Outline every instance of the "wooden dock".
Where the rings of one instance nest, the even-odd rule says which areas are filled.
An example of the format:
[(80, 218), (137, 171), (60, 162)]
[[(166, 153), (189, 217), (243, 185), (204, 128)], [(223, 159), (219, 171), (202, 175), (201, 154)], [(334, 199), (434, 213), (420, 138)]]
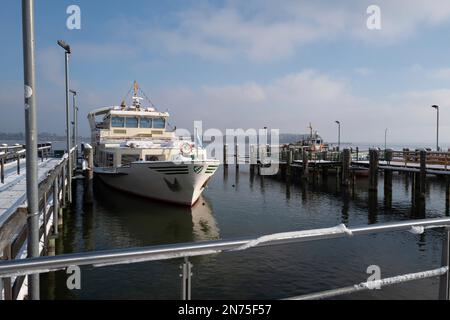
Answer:
[[(307, 148), (294, 146), (275, 146), (274, 150), (268, 145), (254, 145), (249, 147), (249, 155), (239, 155), (236, 147), (234, 155), (228, 155), (229, 147), (224, 145), (224, 165), (226, 169), (234, 159), (237, 170), (240, 164), (249, 164), (251, 174), (275, 176), (289, 183), (297, 181), (303, 183), (307, 182), (316, 183), (327, 180), (329, 175), (333, 175), (336, 180), (336, 184), (345, 187), (354, 187), (358, 179), (368, 179), (368, 191), (372, 194), (378, 192), (380, 173), (383, 177), (385, 197), (392, 198), (392, 174), (397, 173), (410, 176), (412, 184), (412, 201), (416, 204), (424, 201), (426, 190), (426, 179), (432, 175), (442, 177), (446, 182), (446, 207), (450, 209), (450, 152), (439, 152), (421, 149), (412, 151), (405, 149), (399, 151), (388, 149), (389, 150), (372, 149), (368, 150), (350, 149), (315, 152), (309, 152)], [(261, 168), (275, 165), (276, 169), (267, 174), (261, 174)]]
[[(0, 155), (1, 169), (0, 196), (0, 256), (5, 260), (23, 259), (27, 257), (28, 212), (26, 198), (26, 173), (23, 147), (4, 147)], [(61, 158), (50, 157), (52, 154), (51, 145), (39, 145), (38, 150), (40, 158), (38, 165), (39, 199), (40, 227), (40, 249), (41, 255), (54, 255), (55, 249), (55, 241), (62, 223), (62, 209), (68, 204), (67, 187), (69, 182), (67, 178), (68, 162), (68, 155), (66, 154)], [(26, 299), (27, 293), (27, 277), (20, 277), (4, 279), (0, 291), (1, 298), (8, 300)]]

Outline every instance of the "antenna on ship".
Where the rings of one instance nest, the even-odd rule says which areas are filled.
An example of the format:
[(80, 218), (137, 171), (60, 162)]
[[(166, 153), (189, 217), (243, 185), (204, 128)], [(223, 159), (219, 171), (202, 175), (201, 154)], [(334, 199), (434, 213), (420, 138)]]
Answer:
[(136, 80), (135, 80), (133, 84), (134, 96), (137, 96), (139, 88), (139, 86)]
[(137, 82), (138, 81), (134, 81), (133, 88), (133, 96), (132, 98), (133, 102), (133, 106), (139, 109), (141, 106), (139, 101), (144, 99), (140, 97), (138, 95), (139, 90), (139, 86)]

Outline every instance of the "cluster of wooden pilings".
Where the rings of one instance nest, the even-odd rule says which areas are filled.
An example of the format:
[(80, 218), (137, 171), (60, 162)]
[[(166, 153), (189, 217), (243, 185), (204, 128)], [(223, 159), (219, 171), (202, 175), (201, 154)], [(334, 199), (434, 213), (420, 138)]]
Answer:
[(234, 153), (230, 154), (228, 145), (224, 145), (223, 154), (223, 162), (226, 169), (232, 162), (239, 170), (239, 164), (250, 164), (250, 174), (261, 174), (261, 168), (274, 161), (278, 161), (278, 170), (273, 174), (289, 183), (294, 181), (315, 183), (328, 180), (329, 175), (333, 175), (336, 180), (336, 184), (342, 187), (354, 187), (357, 180), (358, 172), (365, 172), (361, 176), (368, 180), (368, 190), (371, 198), (376, 198), (379, 187), (379, 175), (383, 174), (384, 192), (386, 199), (392, 199), (392, 178), (394, 172), (410, 177), (412, 185), (412, 200), (414, 204), (423, 203), (426, 193), (426, 183), (427, 175), (436, 175), (446, 178), (446, 207), (450, 208), (450, 152), (435, 152), (424, 150), (411, 151), (405, 148), (401, 151), (373, 149), (366, 151), (361, 151), (357, 148), (347, 148), (340, 151), (339, 150), (312, 152), (305, 147), (289, 146), (278, 147), (278, 157), (272, 157), (270, 145), (249, 145), (249, 156), (239, 154), (239, 146), (234, 144)]
[[(68, 192), (68, 170), (74, 170), (68, 166), (68, 157), (67, 153), (50, 172), (49, 170), (47, 177), (39, 183), (38, 191), (39, 197), (39, 213), (41, 217), (39, 234), (41, 255), (55, 255), (55, 243), (59, 236), (63, 225), (63, 212), (70, 204), (70, 198)], [(3, 260), (21, 259), (26, 258), (26, 252), (28, 237), (28, 210), (26, 204), (22, 204), (10, 216), (7, 221), (0, 226), (0, 253)], [(0, 289), (3, 289), (3, 299), (8, 300), (25, 299), (27, 296), (26, 288), (23, 283), (27, 280), (25, 276), (19, 276), (14, 279), (8, 278), (4, 278), (0, 285)], [(41, 157), (47, 157), (50, 153), (47, 146), (41, 146), (40, 153)]]
[(84, 203), (88, 204), (92, 204), (93, 200), (93, 187), (94, 169), (93, 171), (94, 165), (94, 158), (93, 149), (91, 145), (87, 144), (82, 144), (82, 149), (83, 159), (81, 169), (84, 175)]

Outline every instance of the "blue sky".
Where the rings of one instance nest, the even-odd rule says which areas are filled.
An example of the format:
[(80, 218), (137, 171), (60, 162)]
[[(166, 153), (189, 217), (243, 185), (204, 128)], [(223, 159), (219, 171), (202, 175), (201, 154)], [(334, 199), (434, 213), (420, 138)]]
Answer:
[[(171, 111), (173, 124), (190, 129), (194, 120), (204, 120), (204, 128), (256, 128), (266, 126), (294, 133), (306, 132), (309, 122), (329, 141), (336, 139), (334, 120), (342, 121), (343, 141), (383, 141), (385, 128), (389, 128), (391, 142), (432, 142), (434, 138), (435, 114), (430, 106), (435, 103), (441, 106), (441, 140), (449, 142), (450, 102), (450, 2), (445, 0), (337, 1), (272, 1), (260, 0), (238, 1), (119, 1), (88, 0), (84, 1), (36, 0), (37, 75), (38, 85), (39, 131), (64, 132), (64, 108), (63, 53), (55, 41), (62, 38), (72, 45), (71, 73), (72, 87), (80, 92), (81, 132), (88, 135), (88, 125), (85, 116), (89, 110), (106, 105), (119, 104), (134, 80), (138, 80), (146, 93), (160, 109)], [(0, 65), (0, 131), (23, 131), (23, 96), (21, 16), (20, 0), (4, 0), (0, 5), (0, 37), (2, 41)], [(82, 30), (67, 30), (66, 25), (66, 8), (73, 3), (81, 7)], [(381, 30), (370, 30), (366, 28), (367, 6), (377, 4), (381, 10)]]

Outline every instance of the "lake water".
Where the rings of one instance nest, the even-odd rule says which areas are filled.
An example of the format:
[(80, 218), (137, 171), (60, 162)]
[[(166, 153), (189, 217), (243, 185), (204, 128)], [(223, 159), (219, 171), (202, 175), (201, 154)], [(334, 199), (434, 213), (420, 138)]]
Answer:
[[(75, 183), (77, 191), (73, 208), (66, 213), (61, 239), (57, 243), (57, 253), (66, 253), (218, 239), (223, 239), (334, 226), (343, 223), (354, 226), (411, 219), (441, 217), (449, 214), (445, 204), (445, 182), (430, 176), (427, 181), (426, 209), (413, 207), (411, 203), (411, 178), (394, 174), (392, 203), (384, 200), (383, 179), (380, 175), (378, 198), (369, 197), (367, 177), (358, 179), (354, 191), (346, 192), (336, 182), (334, 176), (316, 185), (287, 184), (272, 178), (251, 177), (247, 166), (242, 166), (238, 174), (231, 165), (226, 174), (221, 166), (201, 199), (193, 209), (168, 205), (124, 194), (96, 181), (94, 186), (95, 200), (92, 206), (83, 205), (83, 181), (78, 179)], [(437, 268), (441, 265), (442, 231), (428, 230), (422, 235), (415, 235), (409, 232), (391, 233), (255, 249), (190, 259), (193, 264), (192, 299), (277, 299), (346, 286), (365, 281), (369, 278), (366, 270), (369, 265), (379, 265), (383, 277)], [(179, 259), (100, 268), (82, 267), (82, 290), (66, 290), (66, 272), (58, 272), (41, 276), (43, 299), (180, 299)], [(439, 279), (427, 279), (379, 290), (343, 296), (342, 299), (438, 299)]]

